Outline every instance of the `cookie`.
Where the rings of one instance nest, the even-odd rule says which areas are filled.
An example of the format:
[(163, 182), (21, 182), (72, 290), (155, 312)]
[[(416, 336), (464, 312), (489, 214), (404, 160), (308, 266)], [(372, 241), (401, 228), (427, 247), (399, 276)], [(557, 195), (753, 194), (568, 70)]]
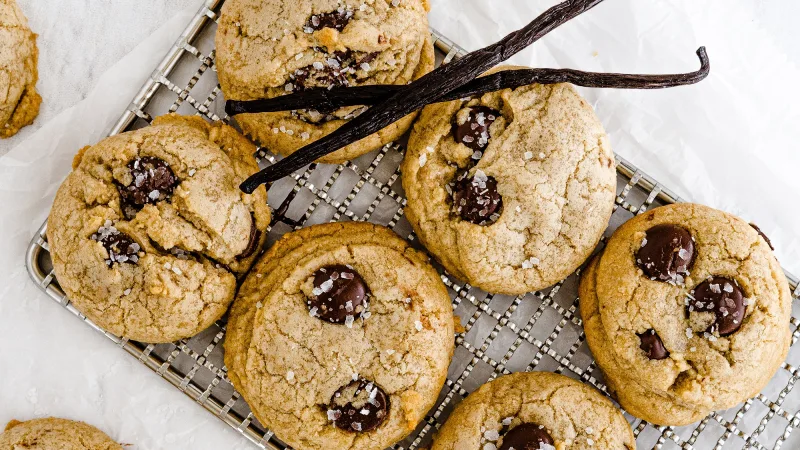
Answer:
[(443, 385), (454, 348), (454, 318), (448, 291), (426, 258), (387, 228), (371, 224), (350, 222), (318, 225), (285, 235), (260, 260), (242, 286), (231, 311), (225, 345), (225, 360), (232, 383), (247, 401), (256, 417), (285, 443), (298, 450), (345, 449), (385, 449), (411, 433), (434, 404)]
[(506, 450), (574, 450), (585, 449), (632, 450), (636, 448), (634, 436), (628, 422), (612, 402), (595, 389), (565, 376), (546, 372), (527, 372), (503, 376), (483, 385), (459, 404), (435, 437), (431, 450), (493, 449)]
[(20, 449), (33, 450), (122, 450), (122, 446), (115, 442), (101, 431), (94, 427), (82, 422), (56, 418), (44, 418), (21, 422), (13, 420), (7, 424), (4, 432), (0, 436), (0, 450), (16, 450)]
[(247, 272), (265, 242), (270, 219), (265, 190), (261, 188), (252, 195), (245, 195), (237, 188), (241, 181), (259, 169), (253, 155), (255, 147), (231, 127), (219, 124), (210, 125), (200, 118), (169, 115), (157, 119), (149, 127), (111, 137), (80, 151), (73, 162), (73, 171), (58, 190), (48, 221), (47, 236), (58, 282), (76, 308), (102, 328), (116, 335), (148, 343), (169, 342), (192, 336), (205, 329), (224, 314), (235, 295), (237, 278)]
[(13, 136), (23, 127), (32, 123), (38, 114), (42, 100), (35, 87), (38, 80), (38, 49), (36, 43), (37, 35), (31, 32), (26, 18), (15, 0), (0, 0), (0, 65), (3, 69), (0, 73), (0, 122), (0, 138), (7, 138)]
[(421, 242), (451, 274), (489, 292), (515, 295), (547, 287), (566, 277), (588, 258), (604, 232), (613, 209), (616, 185), (615, 163), (607, 135), (591, 107), (569, 84), (535, 85), (485, 94), (480, 97), (426, 106), (414, 126), (402, 166), (403, 185), (409, 201), (404, 212)]
[(791, 299), (788, 283), (766, 239), (748, 223), (730, 214), (697, 204), (677, 204), (652, 210), (625, 223), (614, 233), (603, 253), (583, 272), (580, 288), (580, 306), (588, 343), (609, 385), (623, 407), (635, 416), (660, 425), (683, 425), (695, 422), (713, 411), (730, 408), (755, 395), (764, 388), (786, 358), (791, 338), (789, 326)]
[[(429, 8), (427, 0), (306, 0), (299, 2), (288, 0), (227, 0), (223, 6), (216, 37), (217, 67), (221, 88), (228, 100), (251, 100), (274, 97), (313, 88), (383, 84), (405, 85), (432, 70), (434, 66), (434, 52), (426, 15)], [(356, 106), (330, 111), (311, 110), (269, 113), (240, 114), (234, 117), (245, 133), (272, 151), (287, 155), (329, 134), (367, 108)], [(340, 163), (369, 152), (397, 139), (407, 131), (414, 118), (414, 113), (371, 135), (318, 160), (325, 163)]]

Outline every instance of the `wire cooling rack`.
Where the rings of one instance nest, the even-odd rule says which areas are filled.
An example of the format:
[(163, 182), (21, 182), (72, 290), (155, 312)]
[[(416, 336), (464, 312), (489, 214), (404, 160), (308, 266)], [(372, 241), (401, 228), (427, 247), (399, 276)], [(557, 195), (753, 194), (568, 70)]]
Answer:
[[(455, 279), (438, 267), (465, 330), (456, 336), (456, 351), (438, 402), (412, 436), (391, 448), (401, 450), (425, 447), (456, 404), (483, 383), (502, 374), (519, 371), (551, 371), (579, 379), (607, 393), (599, 371), (589, 351), (578, 311), (577, 272), (549, 289), (516, 297), (488, 294)], [(313, 165), (273, 185), (268, 195), (277, 217), (269, 232), (269, 245), (282, 235), (308, 225), (333, 221), (369, 221), (387, 226), (420, 248), (403, 213), (406, 204), (398, 168), (404, 152), (402, 145), (393, 144), (342, 165)], [(224, 319), (196, 337), (169, 344), (152, 345), (121, 339), (102, 330), (73, 307), (54, 277), (44, 225), (32, 240), (25, 258), (33, 281), (52, 298), (223, 421), (266, 450), (288, 448), (256, 420), (243, 398), (231, 387), (223, 361)], [(800, 292), (796, 278), (787, 274), (793, 291), (792, 346), (788, 359), (763, 392), (733, 409), (713, 413), (695, 425), (683, 427), (656, 427), (627, 415), (640, 448), (667, 449), (761, 449), (800, 448), (799, 432), (789, 437), (800, 424), (800, 390), (793, 389), (799, 377), (800, 351), (795, 344), (800, 336)], [(228, 121), (215, 71), (213, 40), (222, 0), (208, 0), (126, 110), (110, 134), (144, 127), (156, 116), (170, 112), (201, 115), (211, 121)], [(623, 159), (617, 157), (618, 189), (615, 210), (605, 237), (629, 218), (655, 207), (680, 201), (673, 193)], [(433, 31), (439, 63), (446, 63), (464, 52), (451, 41)], [(257, 153), (262, 168), (279, 159), (262, 148)]]

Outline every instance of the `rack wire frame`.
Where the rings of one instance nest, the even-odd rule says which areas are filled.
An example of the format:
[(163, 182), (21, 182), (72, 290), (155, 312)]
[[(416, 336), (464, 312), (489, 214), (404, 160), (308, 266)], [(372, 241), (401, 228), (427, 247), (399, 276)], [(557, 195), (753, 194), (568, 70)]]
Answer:
[[(545, 370), (560, 373), (590, 384), (608, 396), (608, 391), (586, 343), (578, 310), (577, 284), (580, 270), (548, 289), (515, 297), (488, 294), (454, 278), (437, 266), (452, 299), (455, 313), (461, 318), (464, 330), (455, 336), (456, 352), (437, 404), (413, 433), (391, 449), (410, 450), (425, 447), (455, 405), (483, 383), (503, 374), (519, 371)], [(231, 386), (223, 361), (224, 319), (197, 336), (169, 344), (146, 344), (119, 338), (98, 327), (75, 308), (59, 286), (51, 265), (45, 223), (31, 240), (26, 256), (26, 265), (33, 281), (50, 297), (185, 394), (261, 448), (273, 450), (290, 449), (257, 421), (242, 397)], [(269, 193), (270, 202), (287, 211), (287, 218), (270, 228), (269, 243), (291, 230), (326, 221), (370, 221), (385, 225), (421, 248), (403, 214), (406, 203), (400, 181), (399, 165), (404, 152), (401, 144), (389, 144), (381, 149), (338, 166), (312, 165), (273, 185)], [(683, 427), (657, 427), (626, 414), (637, 439), (637, 448), (668, 449), (765, 449), (800, 448), (800, 441), (792, 431), (800, 425), (800, 392), (793, 389), (800, 376), (800, 346), (795, 345), (800, 337), (800, 288), (796, 277), (786, 274), (793, 292), (792, 343), (789, 357), (764, 391), (731, 410), (715, 412), (694, 425)], [(172, 112), (200, 115), (211, 121), (229, 122), (215, 74), (213, 37), (223, 0), (207, 0), (109, 133), (114, 134), (145, 126), (157, 115)], [(599, 247), (622, 222), (655, 207), (682, 201), (675, 194), (625, 160), (617, 156), (618, 192), (610, 225)], [(466, 52), (450, 40), (432, 30), (439, 62), (445, 64)], [(260, 147), (257, 154), (261, 167), (275, 163), (279, 158)]]

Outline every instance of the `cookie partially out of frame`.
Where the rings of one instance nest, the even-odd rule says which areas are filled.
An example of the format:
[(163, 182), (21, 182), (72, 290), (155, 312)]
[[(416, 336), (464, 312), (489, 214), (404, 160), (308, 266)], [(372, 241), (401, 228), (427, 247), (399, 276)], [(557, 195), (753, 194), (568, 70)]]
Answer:
[(5, 430), (0, 436), (0, 450), (122, 450), (122, 446), (115, 442), (101, 431), (94, 427), (82, 422), (56, 418), (44, 418), (21, 422), (13, 420), (7, 424)]
[(423, 244), (450, 273), (474, 286), (493, 293), (519, 294), (547, 287), (566, 277), (588, 258), (605, 230), (613, 208), (616, 184), (614, 157), (605, 131), (590, 105), (568, 84), (534, 85), (484, 94), (480, 97), (426, 106), (414, 126), (402, 166), (403, 186), (408, 198), (406, 216)]
[(155, 119), (152, 126), (110, 137), (81, 151), (75, 158), (73, 171), (58, 190), (48, 221), (47, 234), (58, 282), (77, 309), (105, 330), (119, 336), (150, 343), (168, 342), (192, 336), (205, 329), (224, 314), (235, 294), (237, 277), (246, 273), (265, 242), (270, 219), (264, 187), (251, 195), (243, 194), (237, 186), (258, 169), (254, 156), (255, 146), (228, 125), (209, 125), (201, 118), (170, 115)]
[(619, 409), (607, 398), (593, 388), (565, 376), (546, 372), (529, 372), (503, 376), (484, 385), (470, 395), (458, 405), (435, 437), (431, 450), (477, 450), (481, 449), (516, 450), (633, 450), (637, 447), (631, 428)]
[(659, 425), (685, 425), (696, 421), (713, 411), (730, 408), (755, 395), (765, 387), (786, 357), (791, 337), (789, 325), (791, 298), (788, 283), (765, 237), (747, 222), (727, 213), (697, 204), (678, 204), (655, 209), (630, 220), (615, 232), (603, 253), (584, 272), (580, 285), (581, 311), (590, 348), (622, 406), (633, 415)]
[(414, 430), (435, 402), (445, 380), (454, 347), (454, 318), (447, 290), (426, 257), (387, 228), (367, 223), (335, 223), (313, 226), (286, 235), (269, 250), (249, 274), (231, 310), (225, 345), (225, 360), (231, 382), (249, 403), (255, 416), (280, 439), (297, 450), (347, 449), (351, 450), (384, 449), (403, 439)]
[[(431, 71), (434, 66), (434, 54), (427, 18), (428, 2), (423, 0), (228, 0), (222, 8), (216, 39), (217, 65), (222, 92), (228, 100), (252, 100), (274, 97), (311, 88), (381, 84), (404, 85)], [(245, 133), (272, 151), (286, 155), (332, 132), (363, 111), (364, 107), (344, 107), (335, 111), (294, 111), (237, 115), (235, 119)], [(339, 163), (359, 156), (397, 139), (410, 128), (415, 113), (319, 160), (328, 163)]]
[(32, 123), (38, 114), (40, 105), (42, 100), (35, 87), (38, 80), (38, 49), (36, 43), (37, 35), (30, 31), (27, 20), (15, 0), (0, 0), (0, 69), (0, 128), (0, 138), (7, 138), (13, 136), (23, 127)]

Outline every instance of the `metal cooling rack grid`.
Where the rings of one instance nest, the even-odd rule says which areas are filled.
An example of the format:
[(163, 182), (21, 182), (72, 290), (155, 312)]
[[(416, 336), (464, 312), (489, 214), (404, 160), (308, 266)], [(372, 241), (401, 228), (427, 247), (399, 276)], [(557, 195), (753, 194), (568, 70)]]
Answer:
[[(461, 317), (464, 331), (456, 336), (456, 352), (438, 402), (411, 437), (391, 448), (398, 450), (413, 449), (426, 445), (455, 405), (484, 382), (506, 373), (527, 370), (545, 370), (561, 373), (588, 383), (608, 393), (586, 344), (577, 303), (578, 273), (545, 290), (516, 297), (488, 294), (454, 279), (437, 267), (452, 297), (455, 312)], [(420, 247), (403, 215), (405, 202), (398, 169), (404, 147), (393, 144), (340, 166), (313, 165), (272, 186), (269, 199), (286, 218), (272, 225), (268, 241), (272, 243), (285, 233), (312, 224), (341, 220), (369, 221), (388, 226)], [(121, 339), (103, 331), (73, 307), (60, 288), (52, 270), (44, 225), (30, 243), (26, 260), (31, 277), (52, 298), (256, 444), (265, 450), (288, 448), (258, 423), (241, 397), (230, 384), (223, 363), (224, 319), (194, 338), (170, 344), (151, 345)], [(800, 444), (787, 441), (793, 429), (800, 426), (800, 391), (792, 391), (800, 373), (793, 363), (800, 363), (800, 346), (794, 345), (800, 336), (800, 302), (795, 301), (792, 316), (793, 345), (786, 363), (762, 393), (737, 408), (712, 414), (691, 427), (656, 427), (629, 416), (639, 448), (674, 449), (706, 448), (723, 449), (745, 448), (776, 449)], [(215, 24), (223, 0), (208, 0), (115, 126), (111, 134), (146, 126), (155, 116), (169, 112), (199, 114), (212, 121), (227, 120), (215, 74), (213, 40)], [(618, 193), (615, 209), (606, 238), (622, 223), (640, 212), (681, 200), (625, 160), (618, 158)], [(440, 62), (447, 62), (461, 52), (458, 46), (434, 32)], [(276, 157), (261, 148), (258, 154), (262, 167), (276, 162)], [(800, 294), (796, 278), (789, 276), (795, 300)]]

